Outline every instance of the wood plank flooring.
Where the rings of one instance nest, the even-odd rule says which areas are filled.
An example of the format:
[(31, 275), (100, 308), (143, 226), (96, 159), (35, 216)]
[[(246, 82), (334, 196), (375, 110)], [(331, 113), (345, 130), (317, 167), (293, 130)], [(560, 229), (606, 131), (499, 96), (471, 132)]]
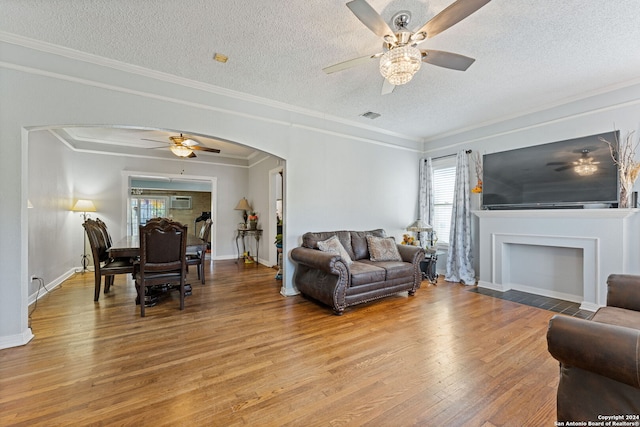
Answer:
[(347, 309), (343, 316), (334, 316), (330, 309), (299, 296), (283, 297), (273, 269), (224, 261), (209, 264), (205, 286), (192, 277), (193, 295), (186, 298), (185, 311), (180, 311), (176, 295), (147, 310), (147, 317), (141, 319), (134, 303), (135, 290), (131, 280), (120, 276), (111, 292), (93, 303), (93, 273), (77, 274), (38, 302), (31, 324), (35, 337), (29, 345), (0, 351), (0, 425), (34, 426), (72, 425), (235, 426), (553, 426), (559, 367), (547, 352), (545, 334), (552, 312), (468, 291), (464, 286), (440, 281), (438, 286), (429, 286), (426, 280), (413, 298), (405, 293), (373, 303)]

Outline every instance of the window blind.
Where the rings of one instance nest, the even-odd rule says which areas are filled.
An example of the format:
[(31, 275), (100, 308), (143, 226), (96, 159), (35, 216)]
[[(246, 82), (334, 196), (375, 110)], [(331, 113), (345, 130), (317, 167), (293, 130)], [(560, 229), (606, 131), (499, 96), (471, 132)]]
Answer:
[(454, 191), (456, 172), (456, 167), (447, 165), (439, 165), (433, 164), (434, 215), (433, 226), (437, 234), (438, 238), (438, 243), (449, 244), (449, 237)]

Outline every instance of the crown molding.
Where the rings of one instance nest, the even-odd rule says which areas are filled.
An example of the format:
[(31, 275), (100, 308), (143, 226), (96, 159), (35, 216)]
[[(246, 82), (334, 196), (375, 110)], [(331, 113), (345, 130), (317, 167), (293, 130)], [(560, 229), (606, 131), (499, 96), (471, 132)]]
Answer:
[(329, 121), (356, 128), (417, 143), (423, 143), (425, 138), (419, 138), (367, 125), (328, 114), (240, 92), (158, 71), (92, 54), (11, 33), (0, 31), (0, 41), (88, 63), (169, 83), (239, 100), (322, 120)]

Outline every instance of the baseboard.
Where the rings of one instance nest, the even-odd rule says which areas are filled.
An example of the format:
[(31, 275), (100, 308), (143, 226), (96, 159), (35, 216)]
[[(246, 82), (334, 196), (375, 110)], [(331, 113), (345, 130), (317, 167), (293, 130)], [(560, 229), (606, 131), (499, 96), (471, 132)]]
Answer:
[(478, 287), (503, 292), (510, 290), (511, 288), (507, 286), (501, 284), (497, 284), (490, 282), (479, 280), (478, 281)]
[[(52, 291), (62, 283), (74, 274), (78, 272), (76, 268), (72, 268), (54, 280), (38, 289), (35, 293), (30, 295), (28, 299), (28, 306), (36, 302), (36, 299), (39, 299), (45, 295)], [(93, 273), (93, 271), (90, 272)]]
[(280, 294), (286, 297), (295, 296), (300, 294), (300, 292), (296, 290), (293, 289), (288, 292), (284, 285), (281, 287)]
[(30, 340), (34, 338), (31, 328), (27, 328), (23, 333), (4, 337), (0, 337), (0, 350), (8, 348), (21, 346), (27, 344)]
[(580, 306), (580, 310), (582, 310), (594, 312), (598, 310), (601, 306), (600, 306), (596, 304), (583, 301)]

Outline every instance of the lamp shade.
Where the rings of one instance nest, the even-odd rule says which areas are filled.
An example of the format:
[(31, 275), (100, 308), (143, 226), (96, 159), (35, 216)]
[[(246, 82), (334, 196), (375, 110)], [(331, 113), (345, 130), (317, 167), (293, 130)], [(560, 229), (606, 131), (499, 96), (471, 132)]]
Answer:
[(96, 212), (96, 208), (92, 201), (83, 199), (78, 199), (74, 206), (73, 205), (72, 211), (81, 212)]
[(242, 198), (238, 203), (236, 207), (235, 206), (235, 210), (239, 210), (248, 211), (252, 210), (252, 209), (248, 202), (246, 198)]
[(407, 231), (416, 232), (423, 232), (432, 231), (433, 227), (429, 224), (420, 219), (418, 219), (415, 221), (406, 228)]

